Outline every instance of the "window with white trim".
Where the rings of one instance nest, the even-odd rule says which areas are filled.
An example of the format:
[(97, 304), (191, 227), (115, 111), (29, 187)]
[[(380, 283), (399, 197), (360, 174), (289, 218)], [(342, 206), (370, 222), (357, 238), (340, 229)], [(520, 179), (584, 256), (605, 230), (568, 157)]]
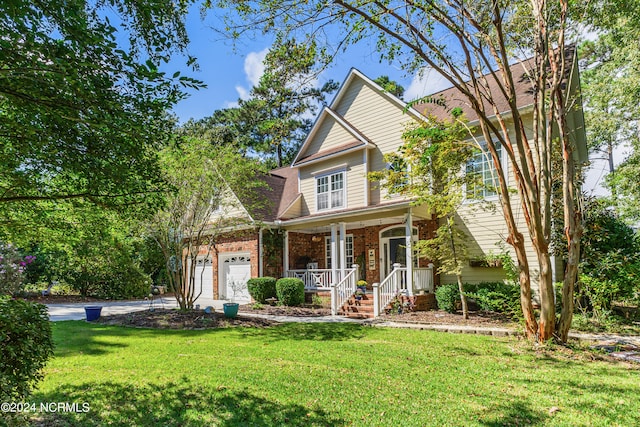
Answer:
[[(486, 141), (481, 144), (482, 149), (477, 151), (466, 166), (467, 181), (466, 186), (466, 198), (478, 200), (497, 196), (497, 189), (499, 184), (492, 158), (487, 148)], [(496, 149), (499, 158), (502, 158), (502, 149), (500, 144), (496, 142)]]
[(340, 208), (345, 207), (345, 173), (343, 171), (322, 176), (316, 178), (316, 191), (317, 201), (316, 205), (318, 211)]
[[(350, 234), (345, 236), (346, 256), (346, 264), (345, 268), (350, 268), (354, 263), (353, 239), (353, 235)], [(325, 264), (327, 269), (332, 269), (331, 242), (331, 237), (326, 235), (325, 240), (325, 244), (326, 248), (325, 253)], [(340, 244), (337, 240), (336, 245), (338, 252), (338, 259), (340, 259)]]

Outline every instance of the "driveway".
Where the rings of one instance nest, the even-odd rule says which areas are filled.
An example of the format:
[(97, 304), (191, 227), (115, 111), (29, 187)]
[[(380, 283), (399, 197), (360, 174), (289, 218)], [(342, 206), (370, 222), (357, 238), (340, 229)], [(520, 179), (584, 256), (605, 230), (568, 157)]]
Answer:
[[(89, 306), (102, 306), (101, 315), (105, 315), (122, 314), (137, 311), (148, 310), (150, 307), (150, 301), (140, 300), (138, 301), (117, 301), (89, 303), (75, 303), (47, 304), (50, 321), (79, 320), (85, 320), (86, 317), (84, 307)], [(174, 298), (163, 297), (154, 299), (153, 306), (159, 308), (173, 308), (178, 306)]]

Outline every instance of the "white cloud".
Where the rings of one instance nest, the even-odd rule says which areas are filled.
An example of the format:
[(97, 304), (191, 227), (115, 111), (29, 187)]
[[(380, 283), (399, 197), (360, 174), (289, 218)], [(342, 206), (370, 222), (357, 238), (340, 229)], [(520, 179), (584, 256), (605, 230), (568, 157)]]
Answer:
[(432, 69), (424, 69), (422, 72), (417, 74), (412, 80), (409, 86), (405, 91), (404, 98), (408, 101), (414, 100), (418, 98), (438, 92), (451, 86), (451, 83), (448, 81), (441, 75)]
[(250, 52), (245, 59), (244, 64), (244, 71), (246, 75), (247, 80), (251, 83), (252, 86), (256, 86), (258, 84), (260, 77), (264, 74), (265, 66), (263, 62), (270, 48), (266, 48), (261, 51), (257, 52)]
[(266, 48), (257, 52), (250, 52), (246, 57), (244, 61), (244, 72), (246, 81), (250, 83), (250, 87), (247, 89), (246, 87), (238, 85), (235, 88), (238, 94), (241, 99), (247, 99), (249, 96), (250, 88), (257, 85), (265, 70), (264, 60), (270, 48)]

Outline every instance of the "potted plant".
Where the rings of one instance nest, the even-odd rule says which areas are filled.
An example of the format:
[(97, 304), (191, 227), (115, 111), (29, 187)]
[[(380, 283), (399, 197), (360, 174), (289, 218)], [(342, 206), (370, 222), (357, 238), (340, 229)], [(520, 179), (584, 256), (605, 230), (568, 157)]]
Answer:
[(359, 280), (357, 283), (357, 289), (361, 291), (362, 291), (363, 295), (366, 291), (368, 283), (364, 280)]
[(223, 308), (224, 316), (228, 318), (234, 318), (238, 315), (239, 303), (236, 303), (235, 300), (236, 295), (240, 292), (243, 286), (242, 282), (234, 282), (236, 281), (230, 283), (230, 287), (233, 293), (233, 295), (229, 302), (223, 303)]

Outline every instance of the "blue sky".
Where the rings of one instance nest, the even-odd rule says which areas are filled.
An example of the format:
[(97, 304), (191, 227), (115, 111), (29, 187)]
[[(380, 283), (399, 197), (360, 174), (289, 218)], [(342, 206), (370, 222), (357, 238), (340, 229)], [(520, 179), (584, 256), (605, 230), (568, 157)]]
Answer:
[[(239, 97), (244, 97), (258, 80), (263, 70), (262, 61), (272, 41), (267, 37), (241, 41), (235, 46), (211, 28), (217, 22), (211, 14), (202, 21), (198, 8), (194, 6), (187, 18), (187, 29), (191, 41), (188, 50), (189, 54), (197, 58), (200, 69), (195, 72), (184, 67), (185, 58), (177, 57), (168, 65), (167, 72), (171, 74), (178, 69), (182, 74), (201, 80), (207, 84), (207, 88), (196, 91), (190, 89), (188, 98), (180, 102), (173, 110), (182, 123), (191, 118), (197, 119), (211, 115), (215, 110), (228, 107), (235, 104)], [(380, 63), (373, 46), (366, 42), (350, 47), (348, 51), (340, 55), (332, 66), (321, 74), (318, 81), (320, 85), (331, 79), (341, 83), (353, 66), (374, 80), (381, 75), (387, 75), (405, 88), (405, 99), (413, 99), (443, 88), (445, 83), (439, 75), (432, 73), (422, 78), (413, 78), (397, 68), (386, 63)]]

